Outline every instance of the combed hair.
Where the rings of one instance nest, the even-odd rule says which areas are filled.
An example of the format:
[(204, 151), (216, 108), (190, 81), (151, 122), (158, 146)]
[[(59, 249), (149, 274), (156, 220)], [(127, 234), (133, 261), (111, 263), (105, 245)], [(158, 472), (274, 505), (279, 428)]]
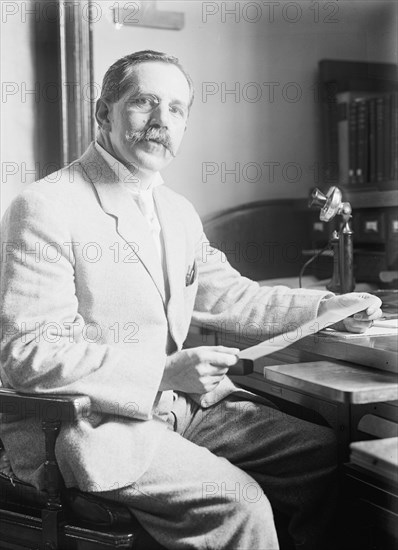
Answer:
[(194, 97), (194, 88), (192, 79), (180, 63), (178, 58), (164, 53), (151, 50), (142, 50), (144, 51), (135, 52), (117, 60), (107, 71), (103, 79), (101, 95), (100, 99), (102, 99), (108, 103), (115, 103), (128, 91), (131, 86), (131, 77), (134, 67), (140, 63), (153, 61), (166, 63), (174, 65), (179, 68), (185, 77), (189, 85), (190, 95), (189, 108), (191, 107)]

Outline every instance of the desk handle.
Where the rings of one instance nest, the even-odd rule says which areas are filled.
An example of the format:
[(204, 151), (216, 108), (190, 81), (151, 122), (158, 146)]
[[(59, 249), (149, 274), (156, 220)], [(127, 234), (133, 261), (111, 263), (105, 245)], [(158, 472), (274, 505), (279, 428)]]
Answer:
[(242, 376), (248, 375), (254, 372), (254, 364), (253, 360), (249, 359), (239, 359), (237, 363), (229, 368), (228, 373), (229, 374), (231, 375)]

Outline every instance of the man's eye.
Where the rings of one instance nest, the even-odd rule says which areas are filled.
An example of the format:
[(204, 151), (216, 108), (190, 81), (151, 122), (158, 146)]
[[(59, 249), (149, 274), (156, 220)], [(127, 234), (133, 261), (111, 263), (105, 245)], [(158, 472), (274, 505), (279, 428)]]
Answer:
[(185, 117), (185, 111), (182, 107), (174, 105), (170, 106), (170, 111), (171, 113), (176, 115), (177, 116)]
[(148, 105), (150, 102), (151, 101), (147, 98), (135, 98), (137, 99), (133, 100), (133, 104), (140, 105)]
[(133, 106), (140, 108), (147, 109), (151, 109), (155, 107), (156, 103), (155, 99), (154, 98), (146, 97), (138, 97), (134, 99), (131, 102)]

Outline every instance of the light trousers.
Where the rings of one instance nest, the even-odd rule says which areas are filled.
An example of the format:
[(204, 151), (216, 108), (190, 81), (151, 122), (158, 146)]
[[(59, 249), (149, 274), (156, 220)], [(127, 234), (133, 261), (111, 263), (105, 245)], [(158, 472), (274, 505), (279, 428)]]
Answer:
[(233, 394), (210, 408), (203, 409), (184, 394), (180, 393), (175, 395), (173, 410), (166, 418), (170, 427), (156, 456), (148, 469), (137, 482), (116, 491), (101, 493), (103, 497), (123, 503), (129, 507), (138, 520), (154, 539), (167, 549), (226, 550), (271, 550), (296, 548), (302, 550), (318, 550), (326, 548), (325, 541), (329, 541), (334, 507), (336, 503), (336, 484), (337, 446), (332, 429), (297, 419), (282, 412), (268, 402), (253, 402)]

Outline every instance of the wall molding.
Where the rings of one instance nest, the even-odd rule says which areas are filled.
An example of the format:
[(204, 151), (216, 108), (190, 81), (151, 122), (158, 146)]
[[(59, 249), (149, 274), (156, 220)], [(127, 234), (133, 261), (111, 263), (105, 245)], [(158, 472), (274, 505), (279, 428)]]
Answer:
[(65, 165), (80, 157), (94, 137), (94, 98), (92, 52), (92, 33), (90, 25), (91, 0), (85, 0), (81, 2), (74, 0), (58, 0), (59, 10), (59, 32), (61, 80), (61, 92), (62, 164)]

